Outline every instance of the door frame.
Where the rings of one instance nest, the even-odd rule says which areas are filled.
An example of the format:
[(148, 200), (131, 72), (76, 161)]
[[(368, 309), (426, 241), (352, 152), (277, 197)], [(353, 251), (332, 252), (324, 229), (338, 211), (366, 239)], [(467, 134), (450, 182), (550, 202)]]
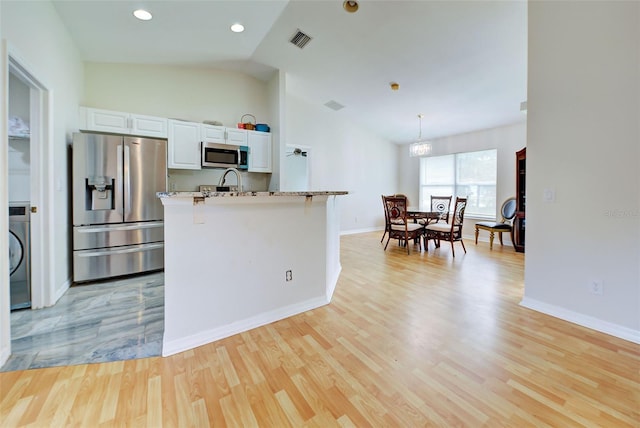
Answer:
[[(5, 58), (7, 82), (10, 73), (28, 86), (30, 90), (30, 128), (31, 132), (30, 143), (30, 204), (37, 209), (36, 213), (31, 213), (30, 220), (31, 276), (31, 290), (32, 310), (54, 304), (56, 297), (53, 292), (55, 275), (53, 263), (52, 233), (53, 229), (53, 197), (54, 193), (53, 164), (52, 94), (48, 86), (41, 80), (12, 47), (8, 44)], [(2, 150), (8, 151), (7, 140), (4, 140)], [(6, 170), (2, 175), (3, 180), (8, 181), (8, 173)], [(1, 310), (10, 310), (8, 302)], [(8, 95), (6, 115), (8, 115)]]

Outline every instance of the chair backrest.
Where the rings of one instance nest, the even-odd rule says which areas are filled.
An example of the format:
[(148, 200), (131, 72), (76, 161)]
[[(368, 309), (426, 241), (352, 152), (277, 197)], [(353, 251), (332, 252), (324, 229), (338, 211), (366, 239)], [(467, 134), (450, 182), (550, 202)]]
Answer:
[(385, 226), (388, 227), (390, 223), (388, 211), (387, 206), (385, 200), (385, 195), (381, 195), (383, 206), (385, 218)]
[(452, 225), (452, 229), (456, 227), (462, 228), (464, 216), (465, 208), (466, 208), (467, 198), (461, 198), (457, 197), (455, 203), (453, 215)]
[(439, 219), (443, 220), (448, 223), (449, 217), (449, 213), (452, 196), (431, 196), (431, 212), (439, 212)]
[(405, 194), (399, 193), (397, 193), (391, 196), (399, 197), (403, 197), (405, 198), (407, 202), (407, 207), (409, 203), (408, 198)]
[(390, 222), (397, 223), (401, 222), (406, 224), (407, 220), (407, 198), (404, 196), (397, 196), (383, 196), (384, 201), (387, 214)]
[(501, 224), (507, 221), (511, 221), (515, 216), (516, 212), (516, 197), (511, 197), (506, 200), (502, 205), (501, 210), (501, 217), (502, 215)]

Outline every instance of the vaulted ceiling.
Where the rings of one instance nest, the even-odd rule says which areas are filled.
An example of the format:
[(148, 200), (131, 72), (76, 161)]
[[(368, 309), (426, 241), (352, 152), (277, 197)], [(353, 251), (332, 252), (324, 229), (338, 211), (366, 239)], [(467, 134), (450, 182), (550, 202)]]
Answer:
[[(296, 96), (320, 107), (333, 100), (345, 107), (333, 112), (398, 144), (414, 141), (420, 132), (417, 114), (424, 114), (421, 137), (432, 138), (499, 126), (524, 120), (519, 104), (526, 100), (527, 40), (527, 3), (523, 1), (500, 1), (360, 0), (357, 13), (346, 13), (341, 0), (235, 0), (229, 1), (207, 0), (85, 0), (81, 1), (51, 0), (86, 61), (209, 66), (213, 68), (236, 70), (266, 80), (278, 69), (288, 72), (287, 89)], [(302, 50), (289, 41), (298, 30), (312, 38)], [(145, 8), (153, 14), (153, 20), (142, 22), (133, 17), (132, 10)], [(228, 28), (237, 21), (246, 27), (243, 33), (232, 33)], [(391, 82), (399, 83), (399, 91), (390, 90)]]

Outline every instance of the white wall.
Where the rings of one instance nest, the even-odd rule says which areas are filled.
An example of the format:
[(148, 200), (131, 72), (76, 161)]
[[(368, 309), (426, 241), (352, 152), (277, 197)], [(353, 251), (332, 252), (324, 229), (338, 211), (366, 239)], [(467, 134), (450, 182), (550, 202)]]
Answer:
[[(50, 174), (43, 178), (49, 187), (41, 190), (45, 193), (41, 215), (46, 215), (46, 229), (51, 235), (51, 241), (46, 243), (43, 256), (52, 258), (50, 269), (45, 275), (44, 293), (50, 298), (56, 298), (69, 284), (71, 274), (70, 247), (69, 163), (67, 147), (72, 131), (77, 128), (77, 107), (81, 97), (83, 81), (83, 69), (79, 54), (51, 4), (47, 2), (23, 2), (1, 1), (0, 6), (2, 10), (0, 27), (1, 37), (7, 41), (9, 51), (40, 81), (46, 84), (52, 95), (51, 109), (53, 114), (47, 147), (42, 149), (45, 154), (52, 154), (42, 162), (49, 162), (44, 169)], [(0, 190), (0, 210), (6, 212), (7, 195), (4, 185)], [(3, 351), (10, 348), (10, 338), (5, 335), (4, 325), (0, 342)], [(3, 300), (0, 309), (2, 321), (9, 310), (9, 301)], [(4, 154), (8, 149), (4, 138), (0, 144), (0, 150)], [(0, 284), (4, 291), (10, 284), (3, 278)], [(2, 182), (7, 182), (6, 169), (1, 170)], [(3, 232), (1, 246), (7, 247)], [(2, 265), (9, 263), (3, 253)], [(6, 102), (6, 91), (3, 91), (3, 102)], [(5, 70), (8, 64), (2, 63)]]
[[(398, 153), (395, 145), (342, 118), (341, 114), (325, 107), (311, 105), (289, 93), (286, 102), (286, 145), (311, 146), (310, 167), (310, 190), (349, 190), (349, 195), (341, 197), (341, 232), (352, 232), (379, 229), (384, 228), (384, 217), (380, 194), (395, 192), (398, 182), (396, 170), (398, 162)], [(285, 156), (283, 149), (281, 156)]]
[[(525, 288), (524, 305), (603, 331), (640, 342), (640, 2), (529, 2), (529, 58), (527, 175), (527, 216)], [(590, 294), (589, 285), (593, 279), (604, 280), (604, 295)], [(544, 189), (555, 189), (555, 203), (545, 203), (542, 197)]]
[[(515, 196), (515, 152), (526, 146), (526, 136), (527, 124), (523, 113), (523, 121), (516, 124), (473, 132), (445, 137), (432, 140), (432, 155), (437, 156), (463, 152), (497, 149), (497, 171), (496, 216), (499, 220), (499, 212), (502, 202), (510, 197)], [(399, 162), (399, 186), (395, 192), (406, 194), (410, 201), (419, 201), (419, 187), (420, 157), (409, 157), (409, 150), (407, 146), (400, 146), (398, 150)], [(464, 236), (471, 238), (474, 234), (476, 221), (481, 221), (467, 216), (464, 223)], [(509, 233), (503, 235), (505, 245), (511, 245)], [(487, 232), (481, 232), (479, 239), (485, 241), (489, 238)]]
[(205, 120), (214, 120), (222, 122), (226, 126), (235, 127), (244, 114), (254, 114), (258, 123), (269, 123), (271, 119), (266, 83), (247, 75), (235, 72), (196, 67), (131, 64), (97, 63), (87, 62), (85, 66), (85, 96), (82, 103), (87, 106), (201, 122)]

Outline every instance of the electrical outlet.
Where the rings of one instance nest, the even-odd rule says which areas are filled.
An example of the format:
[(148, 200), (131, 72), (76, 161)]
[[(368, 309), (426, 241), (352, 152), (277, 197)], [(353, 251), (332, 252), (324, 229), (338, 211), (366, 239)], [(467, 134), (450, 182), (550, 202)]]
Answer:
[(544, 201), (548, 203), (552, 203), (555, 202), (555, 191), (554, 189), (546, 188), (543, 192), (543, 197)]
[(287, 270), (285, 274), (285, 278), (287, 282), (292, 281), (292, 270)]
[(176, 189), (176, 184), (172, 182), (170, 183), (169, 184), (169, 190), (171, 191), (175, 191)]
[(599, 295), (603, 295), (604, 287), (604, 285), (603, 280), (599, 279), (592, 279), (589, 284), (589, 289), (592, 294)]

